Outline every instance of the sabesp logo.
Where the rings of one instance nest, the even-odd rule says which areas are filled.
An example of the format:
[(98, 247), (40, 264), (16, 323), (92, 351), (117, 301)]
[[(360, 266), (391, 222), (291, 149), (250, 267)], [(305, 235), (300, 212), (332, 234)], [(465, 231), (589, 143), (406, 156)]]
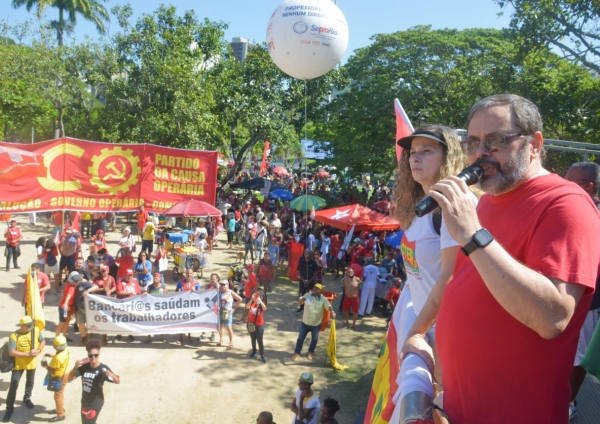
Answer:
[(321, 27), (317, 25), (313, 25), (311, 28), (311, 31), (315, 31), (320, 34), (322, 33), (325, 34), (337, 35), (337, 31), (335, 29), (331, 28)]

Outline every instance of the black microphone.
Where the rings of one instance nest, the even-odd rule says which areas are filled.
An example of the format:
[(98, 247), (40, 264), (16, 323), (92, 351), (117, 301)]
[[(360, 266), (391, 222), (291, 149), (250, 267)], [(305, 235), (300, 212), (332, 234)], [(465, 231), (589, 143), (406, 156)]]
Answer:
[[(483, 174), (484, 170), (481, 165), (476, 163), (472, 165), (464, 168), (457, 176), (459, 178), (463, 180), (468, 186), (475, 184), (479, 181)], [(415, 214), (417, 217), (421, 217), (431, 212), (436, 209), (439, 205), (434, 199), (428, 196), (415, 206)]]

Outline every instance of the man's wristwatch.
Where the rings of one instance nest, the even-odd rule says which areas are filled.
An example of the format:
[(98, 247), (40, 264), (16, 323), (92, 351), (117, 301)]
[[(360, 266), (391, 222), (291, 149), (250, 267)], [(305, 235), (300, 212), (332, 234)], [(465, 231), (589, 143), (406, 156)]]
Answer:
[(464, 246), (461, 249), (466, 256), (468, 256), (474, 251), (479, 248), (485, 247), (491, 243), (494, 239), (492, 235), (484, 228), (483, 228), (474, 233), (474, 234), (469, 242)]

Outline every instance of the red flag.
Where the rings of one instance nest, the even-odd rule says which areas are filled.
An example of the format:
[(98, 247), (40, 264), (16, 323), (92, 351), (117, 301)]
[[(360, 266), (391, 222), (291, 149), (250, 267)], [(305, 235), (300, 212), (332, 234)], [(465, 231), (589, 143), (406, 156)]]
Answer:
[(266, 140), (262, 158), (262, 160), (259, 173), (259, 177), (263, 177), (265, 174), (267, 169), (268, 163), (268, 157), (270, 153), (270, 144), (268, 140)]
[(394, 98), (394, 105), (396, 120), (396, 153), (398, 163), (401, 157), (402, 148), (398, 146), (397, 141), (401, 138), (410, 135), (415, 131), (399, 100)]
[(72, 212), (71, 219), (71, 229), (73, 229), (75, 231), (79, 232), (80, 228), (80, 213), (78, 212)]

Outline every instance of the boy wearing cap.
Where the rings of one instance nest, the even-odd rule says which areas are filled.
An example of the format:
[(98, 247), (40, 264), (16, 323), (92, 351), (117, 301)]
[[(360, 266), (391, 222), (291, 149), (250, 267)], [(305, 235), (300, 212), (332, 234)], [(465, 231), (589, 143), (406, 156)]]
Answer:
[(296, 414), (293, 423), (313, 424), (317, 424), (317, 420), (319, 416), (320, 406), (320, 402), (318, 397), (314, 392), (311, 387), (314, 382), (314, 378), (312, 374), (308, 373), (302, 373), (298, 381), (298, 390), (297, 390), (290, 409)]
[(56, 354), (46, 353), (42, 362), (42, 366), (47, 367), (44, 365), (46, 356), (52, 358), (50, 362), (47, 366), (50, 377), (62, 380), (62, 387), (60, 391), (54, 392), (54, 398), (56, 406), (56, 417), (50, 419), (49, 422), (56, 422), (63, 421), (66, 419), (64, 407), (64, 393), (68, 380), (68, 374), (66, 373), (70, 360), (70, 352), (67, 345), (67, 339), (60, 334), (53, 339), (53, 346), (56, 351)]
[(35, 372), (37, 365), (36, 357), (40, 354), (46, 344), (42, 332), (32, 324), (35, 324), (30, 316), (23, 316), (19, 322), (19, 330), (10, 334), (8, 345), (9, 355), (15, 358), (15, 364), (12, 371), (9, 389), (6, 400), (6, 411), (2, 422), (9, 422), (14, 410), (14, 404), (19, 383), (23, 373), (26, 372), (26, 381), (25, 392), (23, 400), (23, 405), (30, 409), (34, 408), (31, 398), (35, 377)]
[(311, 333), (311, 341), (307, 358), (313, 360), (314, 353), (318, 340), (322, 317), (325, 310), (329, 310), (333, 320), (337, 317), (328, 301), (321, 293), (323, 286), (319, 283), (314, 285), (313, 290), (299, 298), (298, 304), (304, 306), (303, 317), (301, 323), (294, 353), (291, 359), (295, 360), (300, 356), (304, 341), (309, 332)]
[(4, 233), (4, 236), (6, 240), (6, 271), (10, 271), (10, 263), (12, 257), (13, 264), (15, 269), (20, 269), (17, 260), (20, 255), (19, 243), (22, 237), (21, 229), (17, 226), (17, 222), (14, 218), (10, 220), (10, 227), (7, 228)]

